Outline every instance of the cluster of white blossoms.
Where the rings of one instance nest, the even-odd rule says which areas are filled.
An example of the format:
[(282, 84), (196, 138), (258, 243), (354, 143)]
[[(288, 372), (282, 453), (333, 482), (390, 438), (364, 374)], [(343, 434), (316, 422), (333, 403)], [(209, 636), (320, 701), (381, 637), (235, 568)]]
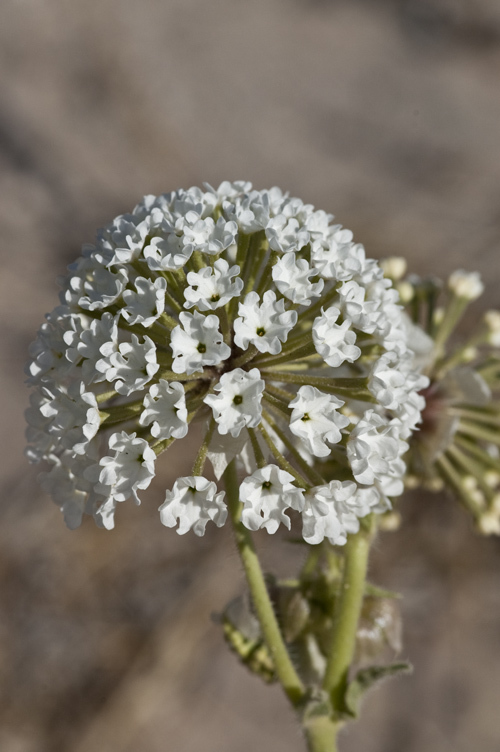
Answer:
[(351, 233), (332, 222), (334, 217), (276, 189), (257, 191), (247, 182), (223, 183), (215, 190), (209, 186), (144, 198), (130, 214), (120, 216), (99, 232), (94, 245), (86, 245), (63, 283), (59, 305), (48, 315), (29, 354), (28, 381), (34, 387), (28, 412), (28, 458), (49, 463), (41, 482), (60, 507), (70, 528), (79, 525), (84, 513), (93, 515), (99, 524), (112, 529), (117, 504), (131, 498), (139, 503), (138, 493), (151, 485), (158, 456), (176, 440), (185, 437), (193, 420), (205, 424), (205, 437), (194, 459), (192, 475), (177, 479), (159, 510), (162, 524), (203, 535), (208, 520), (221, 527), (228, 516), (222, 488), (202, 475), (207, 461), (212, 463), (218, 482), (226, 465), (236, 457), (241, 483), (242, 522), (250, 529), (275, 532), (281, 524), (290, 527), (289, 509), (302, 516), (305, 541), (343, 544), (363, 516), (390, 508), (389, 498), (402, 493), (407, 441), (420, 419), (427, 379), (414, 370), (407, 328), (396, 291), (375, 260), (367, 259), (362, 246), (353, 242)]

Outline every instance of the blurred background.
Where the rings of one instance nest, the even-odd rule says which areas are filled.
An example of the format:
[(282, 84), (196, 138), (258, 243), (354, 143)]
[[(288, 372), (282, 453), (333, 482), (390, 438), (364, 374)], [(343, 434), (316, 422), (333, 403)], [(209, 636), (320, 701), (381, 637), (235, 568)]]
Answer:
[[(3, 0), (0, 10), (0, 203), (2, 347), (1, 371), (0, 680), (0, 751), (5, 752), (198, 752), (301, 751), (303, 741), (278, 688), (266, 689), (227, 653), (219, 628), (209, 617), (242, 589), (242, 576), (228, 530), (210, 531), (204, 539), (182, 538), (160, 526), (157, 508), (174, 476), (188, 472), (181, 452), (173, 448), (139, 510), (124, 503), (114, 532), (99, 531), (90, 520), (78, 531), (67, 532), (58, 509), (42, 494), (23, 455), (23, 411), (28, 402), (22, 369), (29, 345), (46, 312), (56, 305), (57, 278), (99, 226), (133, 207), (142, 195), (230, 179), (252, 180), (257, 189), (277, 185), (334, 214), (375, 257), (403, 253), (414, 272), (446, 275), (457, 267), (481, 271), (488, 287), (476, 310), (499, 305), (500, 157), (500, 4), (494, 0), (135, 0)], [(416, 495), (404, 501), (404, 528), (379, 538), (372, 560), (372, 581), (401, 591), (406, 636), (402, 656), (415, 664), (415, 676), (390, 682), (367, 699), (362, 720), (344, 736), (344, 752), (438, 752), (500, 749), (498, 710), (500, 699), (500, 540), (478, 538), (457, 506), (445, 497)], [(267, 563), (288, 574), (301, 562), (296, 549), (264, 535), (258, 541)]]

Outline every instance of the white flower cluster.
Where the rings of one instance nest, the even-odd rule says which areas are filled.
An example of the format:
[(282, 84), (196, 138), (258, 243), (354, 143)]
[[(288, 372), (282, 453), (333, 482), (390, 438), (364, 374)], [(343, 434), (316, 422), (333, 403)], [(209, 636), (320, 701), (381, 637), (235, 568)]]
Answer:
[(206, 186), (143, 199), (130, 214), (120, 216), (98, 233), (95, 244), (84, 246), (82, 256), (70, 267), (60, 295), (60, 305), (49, 314), (31, 348), (27, 379), (34, 388), (28, 413), (28, 458), (50, 464), (41, 482), (60, 507), (70, 528), (79, 525), (84, 513), (93, 515), (99, 524), (112, 528), (117, 503), (134, 498), (152, 483), (157, 456), (186, 435), (193, 419), (206, 422), (206, 437), (194, 461), (192, 476), (178, 478), (159, 510), (162, 524), (202, 535), (209, 520), (223, 526), (227, 515), (223, 491), (202, 475), (206, 459), (211, 460), (217, 477), (235, 456), (241, 473), (242, 523), (252, 530), (263, 528), (273, 534), (281, 524), (290, 527), (289, 508), (302, 516), (304, 540), (317, 544), (325, 538), (338, 545), (359, 528), (360, 517), (389, 508), (388, 497), (401, 494), (407, 440), (419, 421), (427, 379), (416, 372), (397, 293), (376, 262), (366, 258), (363, 247), (353, 242), (351, 233), (332, 223), (333, 217), (275, 189), (255, 191), (248, 182), (223, 183), (216, 189)]

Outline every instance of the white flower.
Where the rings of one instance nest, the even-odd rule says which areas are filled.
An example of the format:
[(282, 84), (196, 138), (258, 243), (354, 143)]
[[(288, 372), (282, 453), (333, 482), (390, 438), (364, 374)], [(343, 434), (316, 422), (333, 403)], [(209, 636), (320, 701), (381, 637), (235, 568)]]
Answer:
[(171, 231), (163, 237), (159, 236), (152, 238), (150, 244), (144, 248), (143, 255), (147, 262), (149, 268), (153, 271), (170, 271), (182, 268), (190, 258), (193, 252), (193, 246), (183, 246), (183, 242), (182, 230), (178, 235), (175, 231)]
[(229, 357), (231, 353), (230, 347), (223, 342), (223, 337), (219, 330), (219, 320), (217, 316), (212, 314), (205, 317), (196, 310), (193, 315), (184, 311), (179, 314), (181, 325), (174, 328), (171, 334), (171, 346), (174, 358), (172, 368), (175, 373), (185, 373), (190, 374), (202, 370), (204, 366), (217, 365)]
[(372, 333), (374, 332), (381, 317), (380, 311), (375, 300), (367, 300), (367, 291), (366, 287), (353, 280), (343, 283), (339, 290), (340, 306), (346, 320), (350, 321), (355, 327), (366, 333)]
[(25, 414), (26, 421), (28, 425), (26, 429), (26, 437), (28, 444), (25, 454), (29, 462), (34, 463), (38, 463), (52, 454), (56, 448), (57, 438), (47, 432), (51, 422), (51, 417), (46, 417), (42, 414), (41, 409), (47, 402), (47, 395), (43, 395), (39, 392), (33, 392), (30, 396), (30, 406), (26, 409)]
[(389, 496), (397, 496), (403, 492), (403, 478), (406, 467), (400, 456), (407, 450), (408, 446), (400, 437), (402, 425), (398, 419), (388, 421), (370, 409), (365, 414), (355, 427), (348, 440), (347, 447), (347, 454), (354, 477), (360, 483), (366, 485), (377, 484), (384, 493)]
[(287, 194), (282, 204), (279, 213), (288, 219), (293, 218), (297, 219), (300, 225), (304, 225), (313, 212), (314, 207), (310, 204), (305, 204), (300, 198), (294, 197), (289, 197)]
[(324, 285), (324, 281), (320, 280), (314, 283), (309, 280), (309, 277), (317, 274), (316, 270), (310, 268), (308, 262), (304, 259), (296, 259), (295, 253), (291, 252), (280, 258), (274, 265), (272, 269), (272, 277), (278, 289), (283, 295), (294, 303), (305, 305), (310, 305), (311, 301), (311, 297), (317, 297), (320, 295)]
[(223, 204), (224, 210), (229, 217), (237, 222), (239, 228), (243, 233), (248, 234), (253, 233), (266, 228), (269, 222), (270, 216), (269, 202), (267, 194), (256, 191), (252, 191), (235, 203), (228, 201)]
[(290, 519), (284, 512), (289, 508), (299, 511), (303, 510), (304, 500), (304, 491), (292, 485), (293, 475), (272, 464), (259, 469), (243, 480), (240, 486), (240, 499), (243, 503), (242, 522), (250, 530), (266, 529), (269, 534), (275, 533), (281, 522), (290, 530)]
[(270, 213), (272, 216), (276, 216), (280, 214), (283, 206), (289, 195), (288, 192), (284, 193), (279, 187), (275, 186), (270, 189), (264, 191), (261, 193), (265, 194), (270, 208)]
[(68, 349), (66, 343), (66, 337), (73, 339), (77, 338), (82, 329), (79, 317), (73, 316), (62, 319), (51, 316), (39, 329), (36, 339), (29, 347), (29, 354), (32, 359), (27, 368), (28, 382), (33, 385), (52, 380), (58, 381), (64, 379), (73, 368), (73, 363), (68, 356)]
[(89, 495), (92, 495), (92, 484), (84, 478), (84, 472), (90, 465), (94, 464), (96, 459), (95, 453), (89, 446), (86, 454), (75, 457), (71, 452), (65, 452), (59, 456), (51, 455), (47, 458), (52, 465), (51, 471), (40, 474), (40, 483), (43, 489), (49, 494), (63, 513), (65, 522), (69, 529), (76, 529), (81, 523), (83, 515), (89, 505)]
[(425, 398), (420, 392), (429, 386), (429, 378), (415, 371), (413, 353), (408, 350), (401, 355), (392, 351), (383, 354), (376, 362), (373, 367), (368, 384), (368, 388), (380, 404), (401, 420), (400, 438), (408, 438), (421, 419), (421, 413), (425, 406)]
[(39, 480), (42, 487), (52, 498), (63, 513), (64, 519), (68, 528), (72, 530), (80, 526), (87, 498), (87, 492), (78, 489), (76, 483), (77, 477), (55, 457), (55, 462), (50, 472), (42, 473)]
[[(104, 312), (101, 319), (93, 319), (90, 323), (89, 328), (82, 331), (78, 340), (74, 343), (74, 347), (67, 350), (67, 355), (74, 363), (83, 358), (81, 365), (83, 378), (87, 383), (98, 382), (105, 379), (105, 375), (97, 365), (101, 359), (109, 358), (112, 353), (118, 351), (118, 315), (114, 317), (109, 312)], [(105, 371), (109, 368), (107, 360), (103, 370)]]
[(228, 262), (222, 258), (216, 260), (213, 267), (208, 266), (197, 272), (189, 272), (186, 279), (189, 284), (184, 293), (186, 309), (195, 306), (201, 311), (214, 310), (225, 305), (234, 297), (240, 294), (244, 285), (243, 280), (238, 277), (233, 281), (233, 277), (239, 274), (240, 270), (237, 265), (229, 267)]
[(119, 351), (112, 353), (106, 361), (101, 361), (98, 367), (104, 368), (108, 365), (105, 371), (106, 379), (111, 382), (115, 381), (114, 387), (119, 394), (128, 395), (143, 388), (152, 378), (159, 368), (156, 358), (156, 347), (154, 343), (148, 336), (144, 336), (144, 343), (139, 342), (138, 336), (132, 333), (131, 342), (125, 342), (119, 345)]
[(354, 511), (349, 510), (349, 501), (356, 493), (357, 485), (349, 481), (341, 482), (333, 480), (330, 484), (316, 487), (310, 490), (306, 496), (305, 507), (302, 514), (303, 526), (303, 538), (307, 543), (315, 545), (321, 543), (326, 536), (332, 545), (342, 545), (346, 543), (348, 533), (356, 533), (359, 529), (359, 521)]
[(336, 368), (346, 361), (352, 363), (360, 357), (362, 351), (355, 345), (356, 335), (351, 329), (349, 320), (344, 320), (341, 325), (335, 324), (340, 315), (340, 310), (333, 305), (314, 320), (312, 330), (312, 338), (317, 351), (328, 365)]
[(243, 198), (252, 191), (252, 183), (248, 181), (223, 181), (216, 190), (208, 183), (204, 183), (205, 188), (214, 195), (216, 200), (215, 205), (221, 204), (225, 199), (236, 199)]
[(184, 229), (184, 244), (188, 247), (206, 254), (213, 255), (217, 255), (231, 246), (235, 244), (238, 231), (238, 227), (236, 223), (232, 221), (228, 222), (220, 216), (216, 224), (211, 217), (202, 220), (195, 212), (188, 212)]
[(282, 252), (299, 251), (309, 242), (309, 232), (299, 227), (299, 222), (294, 218), (289, 219), (282, 214), (269, 221), (266, 228), (266, 236), (269, 242), (269, 246), (273, 250)]
[(98, 465), (93, 465), (84, 472), (84, 477), (94, 483), (94, 491), (98, 494), (105, 497), (100, 514), (104, 514), (103, 522), (106, 527), (113, 527), (113, 513), (116, 503), (125, 501), (132, 496), (137, 504), (141, 504), (136, 491), (148, 488), (155, 473), (155, 466), (156, 455), (147, 442), (143, 439), (136, 437), (136, 433), (128, 434), (123, 431), (111, 435), (109, 442), (109, 448), (116, 453), (112, 456), (102, 457)]
[(478, 272), (467, 272), (463, 270), (457, 270), (451, 274), (448, 280), (448, 288), (458, 297), (468, 301), (472, 301), (478, 298), (484, 291), (484, 287)]
[(139, 323), (146, 327), (150, 327), (161, 315), (164, 311), (165, 307), (165, 293), (167, 286), (166, 280), (160, 276), (153, 282), (143, 277), (137, 277), (134, 282), (136, 293), (132, 290), (125, 290), (123, 293), (123, 299), (126, 305), (121, 311), (121, 313), (127, 322), (132, 325)]
[(174, 217), (186, 217), (191, 210), (203, 218), (212, 213), (217, 204), (217, 197), (211, 188), (206, 193), (197, 187), (192, 187), (187, 190), (180, 189), (171, 194), (167, 194), (169, 201), (170, 211)]
[(219, 394), (211, 394), (204, 397), (204, 402), (212, 408), (215, 420), (218, 424), (218, 430), (220, 434), (230, 433), (234, 438), (238, 437), (242, 429), (246, 426), (253, 428), (260, 424), (262, 412), (261, 403), (265, 382), (261, 379), (259, 370), (255, 368), (248, 372), (238, 368), (222, 375), (215, 389)]
[(348, 535), (359, 531), (359, 518), (363, 517), (377, 509), (385, 511), (387, 507), (386, 503), (381, 503), (380, 493), (374, 488), (361, 488), (351, 481), (342, 481), (333, 480), (328, 485), (313, 487), (306, 495), (305, 507), (302, 513), (303, 527), (303, 536), (307, 543), (315, 545), (321, 543), (325, 537), (334, 545), (345, 545)]
[(352, 240), (352, 232), (344, 229), (339, 225), (331, 228), (326, 238), (321, 238), (313, 242), (311, 250), (311, 262), (324, 279), (331, 279), (341, 281), (345, 281), (362, 272), (365, 264), (365, 253), (362, 245), (353, 245)]
[(298, 389), (297, 396), (288, 404), (292, 409), (290, 424), (291, 432), (305, 442), (308, 451), (317, 457), (327, 457), (330, 453), (330, 449), (325, 442), (337, 443), (342, 439), (341, 430), (349, 425), (350, 419), (338, 412), (338, 408), (343, 406), (344, 402), (332, 395), (326, 394), (314, 387), (306, 385)]
[(388, 349), (395, 349), (405, 338), (402, 325), (401, 309), (397, 304), (399, 297), (390, 280), (384, 278), (379, 275), (364, 286), (353, 280), (343, 283), (339, 290), (340, 306), (345, 318), (349, 320), (355, 327), (368, 334), (376, 334)]
[(140, 213), (121, 215), (114, 219), (113, 222), (101, 231), (99, 239), (109, 248), (112, 254), (108, 262), (109, 266), (117, 264), (126, 264), (132, 262), (140, 256), (146, 238), (150, 229), (150, 217), (144, 218)]
[(127, 283), (127, 274), (122, 268), (114, 272), (101, 265), (95, 256), (82, 257), (75, 265), (68, 267), (72, 273), (67, 290), (63, 296), (63, 300), (70, 306), (78, 305), (82, 308), (92, 311), (104, 308), (114, 303), (122, 293)]
[(380, 357), (373, 366), (368, 385), (371, 392), (382, 406), (391, 411), (396, 411), (400, 408), (404, 408), (409, 399), (411, 392), (417, 392), (429, 386), (429, 379), (413, 370), (412, 355), (408, 352), (402, 357), (393, 352), (386, 352)]
[(329, 224), (333, 219), (333, 215), (321, 210), (312, 211), (303, 219), (304, 228), (309, 232), (311, 242), (328, 237), (329, 231)]
[(185, 223), (185, 219), (189, 211), (192, 211), (200, 217), (210, 214), (210, 210), (205, 212), (203, 198), (203, 193), (199, 188), (194, 191), (182, 189), (165, 195), (166, 205), (166, 209), (165, 213), (167, 226), (167, 232), (173, 225), (178, 231), (178, 235), (182, 234), (181, 229)]
[(45, 418), (50, 419), (50, 423), (46, 426), (46, 431), (58, 439), (64, 448), (71, 449), (77, 454), (84, 454), (88, 443), (96, 434), (100, 425), (100, 419), (98, 407), (95, 395), (91, 392), (87, 392), (84, 382), (73, 382), (65, 392), (58, 388), (51, 390), (44, 389), (46, 399), (40, 407), (40, 412)]
[(186, 403), (184, 389), (180, 382), (168, 382), (161, 378), (158, 383), (152, 385), (144, 399), (144, 410), (140, 416), (139, 423), (144, 426), (153, 423), (150, 434), (157, 439), (163, 440), (171, 437), (178, 438), (183, 438), (188, 431)]
[(159, 507), (161, 523), (169, 528), (174, 527), (179, 521), (178, 534), (183, 535), (192, 529), (197, 536), (204, 536), (207, 522), (211, 520), (219, 527), (225, 524), (227, 513), (227, 507), (223, 501), (224, 492), (217, 493), (217, 488), (216, 484), (200, 476), (180, 477), (175, 483), (172, 491), (167, 491), (164, 503)]
[(285, 311), (284, 299), (276, 301), (276, 294), (269, 289), (264, 295), (261, 305), (258, 294), (253, 291), (247, 294), (243, 303), (239, 303), (238, 311), (240, 315), (234, 322), (234, 340), (238, 347), (246, 350), (251, 343), (262, 353), (267, 352), (274, 354), (281, 352), (281, 343), (286, 341), (288, 334), (297, 322), (297, 311)]
[(373, 486), (358, 486), (356, 497), (354, 502), (356, 506), (356, 516), (363, 517), (371, 513), (383, 513), (393, 508), (390, 501), (382, 490)]

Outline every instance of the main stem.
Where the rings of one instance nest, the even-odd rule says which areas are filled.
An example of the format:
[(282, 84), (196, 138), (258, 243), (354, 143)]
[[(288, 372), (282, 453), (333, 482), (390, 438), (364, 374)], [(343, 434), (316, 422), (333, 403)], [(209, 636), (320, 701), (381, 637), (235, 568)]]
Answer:
[(340, 725), (331, 720), (325, 716), (318, 716), (305, 723), (304, 730), (309, 752), (337, 752), (337, 735)]
[[(273, 658), (278, 678), (292, 704), (296, 707), (304, 696), (304, 687), (292, 663), (282, 636), (269, 595), (264, 577), (250, 533), (243, 525), (240, 518), (239, 486), (237, 476), (235, 461), (233, 460), (228, 466), (224, 474), (224, 481), (227, 494), (229, 510), (235, 534), (237, 548), (244, 568), (253, 602), (266, 644)], [(323, 748), (317, 747), (318, 752)]]
[(343, 577), (340, 592), (334, 609), (332, 637), (323, 685), (324, 689), (329, 692), (334, 710), (339, 711), (343, 710), (345, 692), (347, 685), (349, 669), (353, 660), (355, 649), (357, 628), (362, 607), (370, 547), (373, 531), (361, 530), (355, 535), (349, 536), (346, 544)]

